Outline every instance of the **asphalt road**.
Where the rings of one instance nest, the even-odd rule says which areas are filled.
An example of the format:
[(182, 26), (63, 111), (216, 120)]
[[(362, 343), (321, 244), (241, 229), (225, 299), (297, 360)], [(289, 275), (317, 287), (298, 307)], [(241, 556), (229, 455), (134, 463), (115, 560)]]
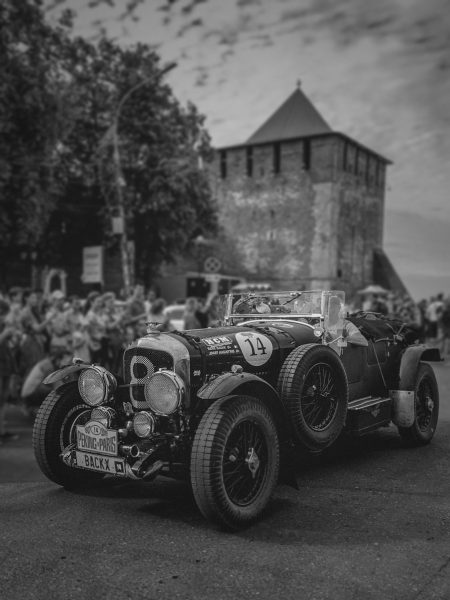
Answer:
[(402, 600), (450, 598), (450, 483), (448, 473), (450, 450), (450, 363), (436, 367), (441, 394), (441, 411), (438, 429), (431, 445), (421, 448), (405, 448), (393, 426), (345, 445), (304, 465), (298, 472), (299, 490), (280, 485), (263, 521), (238, 534), (221, 533), (205, 521), (198, 511), (187, 485), (162, 478), (147, 484), (109, 482), (102, 488), (84, 493), (68, 493), (45, 479), (34, 462), (31, 449), (31, 424), (15, 411), (10, 412), (10, 428), (20, 433), (20, 439), (0, 447), (0, 596), (6, 599), (152, 599), (265, 599)]

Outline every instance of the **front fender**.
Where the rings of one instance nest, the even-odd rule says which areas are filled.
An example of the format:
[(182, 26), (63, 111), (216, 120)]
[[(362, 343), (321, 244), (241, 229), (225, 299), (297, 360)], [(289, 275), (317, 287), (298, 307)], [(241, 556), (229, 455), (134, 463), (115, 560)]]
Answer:
[(438, 362), (442, 360), (439, 349), (431, 347), (423, 344), (408, 347), (403, 354), (401, 361), (399, 373), (399, 390), (414, 390), (415, 386), (416, 376), (418, 368), (421, 361)]
[(73, 364), (62, 368), (54, 372), (49, 375), (43, 380), (43, 384), (52, 386), (53, 388), (57, 388), (67, 383), (77, 380), (80, 372), (85, 369), (90, 365), (86, 364)]
[(198, 398), (203, 400), (214, 401), (230, 395), (247, 395), (261, 400), (266, 404), (273, 415), (280, 433), (284, 438), (287, 433), (288, 416), (285, 408), (275, 388), (257, 375), (245, 372), (241, 373), (233, 373), (229, 372), (221, 375), (201, 387), (197, 394)]
[(199, 398), (207, 400), (216, 400), (225, 396), (237, 393), (237, 390), (243, 386), (247, 386), (250, 384), (254, 384), (258, 386), (262, 386), (276, 396), (278, 395), (275, 389), (263, 379), (254, 374), (244, 372), (242, 373), (237, 373), (227, 372), (215, 378), (201, 387), (197, 394)]

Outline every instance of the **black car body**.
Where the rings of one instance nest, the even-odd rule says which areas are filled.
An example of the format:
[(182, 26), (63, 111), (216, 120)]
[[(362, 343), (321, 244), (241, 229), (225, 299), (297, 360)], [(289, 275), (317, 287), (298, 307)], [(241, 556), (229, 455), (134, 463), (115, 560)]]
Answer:
[(361, 435), (393, 422), (408, 443), (425, 444), (432, 439), (438, 419), (439, 397), (436, 380), (428, 361), (440, 361), (439, 350), (418, 343), (415, 329), (398, 321), (366, 313), (344, 318), (344, 293), (331, 291), (245, 293), (223, 296), (221, 322), (214, 328), (166, 333), (150, 328), (148, 334), (128, 347), (123, 356), (123, 378), (116, 377), (100, 366), (77, 362), (51, 375), (45, 381), (55, 387), (42, 405), (36, 419), (33, 436), (36, 458), (43, 472), (54, 482), (69, 488), (95, 481), (107, 475), (148, 481), (159, 474), (190, 479), (197, 504), (204, 515), (224, 527), (237, 528), (251, 522), (259, 516), (267, 504), (279, 478), (280, 466), (285, 468), (292, 453), (300, 449), (316, 453), (332, 445), (342, 433)]

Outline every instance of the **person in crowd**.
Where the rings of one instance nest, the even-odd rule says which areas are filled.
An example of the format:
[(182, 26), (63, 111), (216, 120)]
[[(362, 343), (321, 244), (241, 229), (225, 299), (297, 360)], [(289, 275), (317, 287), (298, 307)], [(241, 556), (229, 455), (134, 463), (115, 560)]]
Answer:
[(78, 295), (73, 295), (69, 297), (69, 304), (66, 310), (66, 315), (69, 326), (71, 332), (77, 331), (81, 331), (85, 330), (87, 322), (84, 312), (83, 302)]
[(83, 312), (83, 313), (86, 317), (87, 313), (91, 310), (94, 300), (100, 295), (100, 292), (96, 290), (93, 290), (88, 293), (85, 303), (84, 301)]
[(6, 318), (6, 323), (20, 330), (21, 325), (20, 323), (22, 308), (23, 310), (23, 288), (15, 286), (10, 289), (8, 294), (9, 298), (9, 310), (8, 314)]
[(124, 327), (123, 334), (123, 338), (120, 351), (118, 364), (116, 373), (119, 377), (123, 377), (123, 356), (125, 351), (133, 341), (135, 341), (136, 337), (135, 326), (129, 325)]
[(125, 304), (124, 308), (123, 321), (124, 326), (131, 325), (135, 326), (140, 319), (146, 319), (146, 309), (144, 301), (144, 288), (142, 284), (139, 283), (134, 286), (133, 292), (129, 300)]
[(73, 354), (70, 348), (65, 346), (51, 346), (49, 354), (36, 363), (24, 380), (21, 391), (21, 401), (27, 413), (35, 416), (37, 410), (45, 398), (51, 390), (50, 386), (44, 384), (43, 380), (54, 371), (70, 363)]
[(444, 357), (450, 355), (450, 297), (447, 297), (444, 302), (443, 308), (441, 316), (441, 331), (442, 349), (442, 353)]
[(108, 365), (110, 369), (114, 371), (117, 369), (120, 358), (123, 334), (122, 329), (123, 314), (121, 309), (117, 304), (116, 296), (114, 292), (106, 292), (103, 296), (104, 309), (106, 333), (108, 350)]
[(48, 307), (46, 298), (44, 292), (42, 288), (37, 288), (34, 290), (35, 296), (36, 294), (37, 302), (36, 311), (41, 321), (45, 319), (45, 315), (47, 311)]
[(214, 327), (219, 325), (220, 316), (219, 313), (220, 302), (218, 294), (211, 294), (207, 300), (205, 307), (205, 313), (207, 317), (207, 322), (206, 327)]
[(17, 358), (15, 353), (18, 331), (11, 322), (7, 323), (7, 318), (10, 312), (10, 308), (9, 303), (4, 300), (0, 300), (0, 445), (5, 441), (13, 439), (17, 437), (6, 429), (6, 418), (5, 420), (7, 402), (10, 395), (10, 386), (12, 376), (18, 372)]
[(72, 295), (69, 299), (69, 304), (66, 310), (66, 317), (71, 333), (69, 342), (69, 346), (72, 347), (73, 355), (88, 363), (90, 362), (90, 352), (88, 342), (88, 338), (86, 330), (87, 324), (87, 320), (84, 311), (83, 300), (77, 295)]
[(150, 288), (147, 293), (144, 303), (147, 317), (147, 321), (150, 321), (149, 315), (151, 314), (152, 310), (153, 303), (157, 300), (157, 296), (156, 291), (152, 288)]
[(194, 297), (188, 297), (186, 301), (184, 315), (183, 314), (184, 322), (184, 330), (194, 329), (198, 329), (202, 327), (201, 323), (198, 317), (199, 311), (198, 300)]
[(107, 330), (106, 325), (107, 321), (107, 317), (104, 310), (103, 298), (99, 292), (95, 292), (95, 296), (91, 292), (91, 307), (86, 316), (86, 330), (88, 338), (88, 344), (92, 362), (103, 365), (107, 364), (108, 360)]
[(65, 305), (65, 294), (60, 290), (54, 290), (50, 295), (51, 305), (46, 314), (47, 330), (50, 340), (50, 345), (57, 346), (66, 346), (69, 344), (71, 336), (71, 329)]
[(369, 312), (373, 310), (374, 295), (372, 294), (367, 294), (364, 298), (362, 304), (362, 310), (365, 312)]
[(148, 332), (147, 329), (148, 327), (146, 319), (141, 319), (135, 324), (134, 328), (135, 332), (135, 339), (138, 339), (145, 336)]
[(427, 301), (426, 299), (421, 299), (417, 305), (419, 322), (420, 330), (420, 340), (422, 344), (426, 339), (427, 323), (426, 315)]
[(73, 348), (72, 349), (72, 355), (86, 363), (91, 363), (91, 352), (90, 352), (88, 336), (86, 330), (74, 330), (71, 335), (71, 339), (69, 347)]
[(20, 314), (20, 325), (23, 333), (19, 347), (19, 373), (21, 377), (25, 377), (35, 364), (44, 358), (45, 354), (46, 338), (46, 330), (49, 323), (46, 319), (42, 321), (38, 306), (38, 296), (34, 291), (26, 290), (23, 295), (24, 301), (24, 306)]
[(172, 329), (170, 324), (170, 320), (168, 316), (164, 314), (164, 309), (166, 305), (165, 301), (161, 297), (153, 301), (151, 310), (147, 317), (147, 320), (151, 327), (160, 331), (169, 331)]
[(200, 324), (201, 328), (205, 328), (208, 327), (208, 307), (206, 302), (204, 298), (197, 298), (197, 305), (196, 316)]
[(372, 312), (379, 313), (386, 316), (388, 313), (388, 308), (385, 300), (384, 297), (378, 294), (374, 294), (373, 297), (371, 309), (370, 309)]
[(434, 343), (437, 341), (439, 332), (439, 323), (440, 319), (443, 309), (443, 294), (439, 294), (435, 297), (432, 297), (430, 302), (426, 310), (426, 316), (428, 323), (428, 327), (427, 336), (430, 342)]

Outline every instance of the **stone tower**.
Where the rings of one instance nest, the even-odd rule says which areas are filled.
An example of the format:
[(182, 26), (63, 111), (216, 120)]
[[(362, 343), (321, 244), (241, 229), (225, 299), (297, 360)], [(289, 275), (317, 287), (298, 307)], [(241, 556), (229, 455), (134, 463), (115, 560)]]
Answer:
[(271, 282), (274, 288), (295, 289), (344, 289), (349, 296), (374, 280), (376, 255), (382, 253), (386, 165), (390, 164), (387, 159), (344, 134), (332, 130), (298, 86), (291, 95), (259, 129), (243, 144), (217, 149), (212, 169), (212, 185), (219, 207), (220, 221), (240, 257), (242, 274), (249, 279)]

